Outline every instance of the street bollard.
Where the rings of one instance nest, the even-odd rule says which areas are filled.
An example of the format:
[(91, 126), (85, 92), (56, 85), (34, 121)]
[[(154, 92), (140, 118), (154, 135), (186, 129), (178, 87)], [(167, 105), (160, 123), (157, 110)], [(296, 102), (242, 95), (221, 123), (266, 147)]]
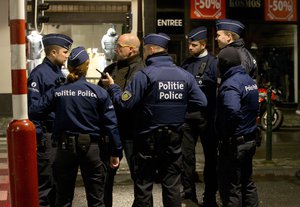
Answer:
[(7, 129), (8, 159), (10, 202), (11, 207), (39, 207), (38, 188), (37, 164), (36, 141), (36, 133), (34, 124), (28, 120), (27, 95), (27, 81), (26, 58), (26, 37), (25, 39), (26, 26), (25, 13), (26, 9), (25, 4), (28, 1), (20, 0), (9, 0), (9, 7), (10, 20), (9, 24), (10, 30), (11, 54), (11, 66), (12, 88), (13, 120), (9, 125)]
[(9, 170), (10, 196), (10, 201), (11, 207), (39, 207), (38, 198), (38, 190), (37, 169), (36, 138), (35, 125), (27, 119), (24, 120), (13, 120), (9, 125), (7, 129), (7, 135)]
[(272, 90), (270, 86), (267, 91), (267, 130), (266, 147), (266, 160), (272, 160), (272, 120), (273, 116), (272, 115), (273, 111), (271, 103), (271, 98)]

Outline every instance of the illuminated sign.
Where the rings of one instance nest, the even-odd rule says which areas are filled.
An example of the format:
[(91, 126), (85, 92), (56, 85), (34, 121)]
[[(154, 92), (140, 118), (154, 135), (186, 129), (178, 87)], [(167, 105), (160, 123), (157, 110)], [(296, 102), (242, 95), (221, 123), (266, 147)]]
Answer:
[(265, 0), (265, 20), (268, 21), (297, 21), (297, 0)]
[(191, 0), (190, 3), (190, 18), (193, 19), (221, 19), (225, 18), (226, 4), (225, 0)]
[(162, 32), (168, 34), (183, 34), (184, 32), (184, 13), (182, 12), (157, 12), (157, 16), (156, 27), (157, 32)]

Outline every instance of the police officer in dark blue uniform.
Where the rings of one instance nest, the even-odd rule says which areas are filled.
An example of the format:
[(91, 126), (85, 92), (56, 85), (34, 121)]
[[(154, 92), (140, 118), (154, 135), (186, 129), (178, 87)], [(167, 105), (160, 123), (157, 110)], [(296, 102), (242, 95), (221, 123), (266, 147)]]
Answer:
[(240, 21), (229, 19), (222, 19), (216, 21), (217, 36), (216, 39), (218, 43), (219, 48), (222, 49), (226, 47), (233, 47), (237, 49), (241, 57), (242, 66), (243, 66), (248, 74), (255, 80), (258, 72), (257, 66), (257, 63), (255, 59), (249, 51), (245, 48), (245, 44), (243, 39), (242, 36), (245, 29), (245, 26)]
[(220, 51), (218, 56), (220, 73), (222, 80), (219, 89), (217, 100), (217, 105), (216, 128), (220, 144), (219, 145), (218, 168), (219, 193), (224, 207), (258, 206), (258, 201), (257, 190), (252, 179), (252, 171), (253, 167), (252, 162), (256, 149), (257, 128), (256, 121), (258, 110), (258, 92), (256, 83), (245, 71), (241, 64), (241, 59), (238, 50), (232, 47), (226, 47)]
[(199, 135), (203, 148), (205, 161), (204, 166), (204, 181), (205, 187), (202, 206), (207, 206), (212, 207), (217, 206), (216, 199), (216, 193), (218, 188), (217, 181), (216, 164), (217, 166), (217, 139), (215, 134), (214, 125), (217, 85), (218, 72), (217, 65), (217, 60), (213, 55), (209, 54), (206, 48), (207, 36), (207, 27), (199, 27), (194, 29), (187, 35), (189, 46), (189, 52), (191, 56), (183, 62), (182, 67), (192, 74), (196, 79), (199, 86), (206, 96), (208, 103), (206, 110), (191, 113), (187, 113), (185, 123), (183, 129), (182, 152), (183, 168), (182, 179), (183, 191), (181, 195), (183, 199), (189, 199), (198, 204), (196, 193), (195, 180), (195, 149)]
[(104, 198), (105, 165), (100, 158), (99, 143), (104, 130), (112, 141), (112, 145), (110, 163), (110, 167), (115, 168), (119, 166), (119, 158), (122, 152), (122, 147), (117, 126), (117, 121), (114, 108), (107, 92), (99, 86), (87, 82), (85, 78), (89, 64), (89, 56), (83, 47), (78, 47), (73, 49), (68, 60), (68, 66), (70, 73), (67, 77), (68, 83), (60, 87), (48, 91), (45, 96), (41, 97), (39, 102), (31, 107), (32, 114), (41, 114), (46, 111), (53, 109), (56, 114), (53, 128), (54, 138), (58, 145), (57, 151), (53, 166), (54, 175), (54, 179), (56, 187), (56, 195), (55, 206), (59, 207), (72, 206), (76, 179), (78, 171), (78, 166), (80, 166), (81, 172), (84, 182), (88, 206), (104, 206)]
[(137, 113), (133, 114), (136, 126), (136, 136), (134, 142), (134, 147), (135, 155), (134, 159), (135, 187), (135, 197), (133, 205), (135, 207), (153, 206), (152, 195), (152, 188), (156, 173), (157, 172), (162, 185), (163, 199), (164, 206), (181, 207), (180, 187), (181, 167), (181, 140), (182, 136), (181, 128), (184, 122), (186, 110), (192, 111), (196, 111), (206, 107), (207, 101), (205, 95), (198, 86), (194, 78), (191, 74), (174, 64), (172, 59), (167, 52), (168, 43), (170, 40), (169, 36), (163, 33), (157, 34), (150, 34), (144, 37), (144, 56), (146, 67), (136, 73), (133, 79), (126, 88), (124, 93), (120, 87), (116, 85), (108, 74), (109, 86), (108, 90), (111, 95), (113, 102), (124, 110), (134, 108), (138, 109)]
[[(68, 52), (73, 42), (71, 38), (62, 34), (47, 34), (42, 39), (46, 56), (42, 64), (38, 65), (30, 74), (27, 85), (28, 85), (28, 106), (29, 108), (38, 101), (44, 95), (46, 91), (54, 87), (63, 75), (61, 71), (61, 68), (65, 63), (68, 57)], [(45, 206), (49, 207), (54, 201), (55, 189), (53, 185), (52, 164), (55, 152), (55, 148), (52, 148), (51, 137), (53, 130), (53, 121), (55, 116), (53, 112), (49, 111), (50, 112), (41, 116), (32, 114), (29, 109), (29, 119), (34, 123), (36, 128), (37, 146), (38, 177), (39, 202), (40, 206)]]

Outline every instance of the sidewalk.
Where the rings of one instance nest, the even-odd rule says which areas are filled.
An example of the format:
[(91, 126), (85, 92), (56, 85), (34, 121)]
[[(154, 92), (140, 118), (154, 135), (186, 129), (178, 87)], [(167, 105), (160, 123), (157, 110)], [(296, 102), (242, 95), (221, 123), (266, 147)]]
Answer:
[(280, 108), (280, 111), (281, 109), (284, 115), (284, 119), (283, 122), (282, 127), (300, 127), (300, 115), (297, 115), (295, 111), (296, 111), (296, 108), (292, 107), (293, 108)]
[[(266, 135), (263, 131), (263, 138), (262, 145), (257, 150), (253, 162), (254, 176), (264, 176), (273, 175), (277, 176), (281, 175), (286, 176), (294, 176), (296, 171), (300, 169), (300, 138), (296, 139), (291, 142), (282, 141), (280, 138), (273, 136), (273, 141), (272, 145), (273, 151), (272, 153), (273, 155), (271, 160), (266, 160)], [(287, 129), (300, 128), (300, 116), (295, 114), (295, 108), (283, 108), (284, 120), (281, 128)], [(198, 174), (200, 179), (202, 179), (204, 162), (202, 147), (200, 141), (196, 147), (196, 171)], [(124, 175), (129, 174), (128, 166), (126, 160), (127, 159), (123, 159), (117, 174)]]
[[(296, 171), (300, 169), (300, 129), (300, 116), (295, 114), (295, 109), (283, 109), (284, 116), (284, 120), (282, 128), (279, 132), (273, 133), (272, 140), (273, 156), (271, 161), (266, 160), (266, 135), (264, 131), (262, 146), (258, 148), (255, 156), (253, 162), (254, 176), (294, 176)], [(9, 193), (8, 164), (6, 136), (6, 129), (11, 120), (10, 118), (0, 118), (0, 207), (9, 207)], [(123, 159), (117, 173), (116, 185), (120, 185), (124, 184), (124, 181), (130, 181), (129, 171), (126, 159)], [(203, 180), (203, 167), (204, 161), (201, 143), (199, 142), (196, 147), (196, 171), (200, 181)], [(83, 183), (79, 173), (77, 180), (77, 186), (81, 186)], [(292, 136), (296, 137), (288, 140), (290, 141), (285, 140), (285, 135)], [(292, 133), (294, 129), (296, 133)]]
[[(283, 146), (283, 148), (287, 148), (286, 150), (282, 150), (280, 146), (287, 143), (281, 143), (279, 142), (273, 143), (274, 153), (273, 151), (274, 156), (271, 161), (267, 161), (265, 152), (266, 150), (266, 140), (265, 136), (262, 145), (262, 146), (258, 148), (253, 162), (254, 166), (254, 174), (260, 176), (269, 175), (283, 175), (294, 176), (295, 172), (300, 169), (300, 138), (293, 143), (291, 143), (287, 146)], [(284, 114), (284, 119), (283, 123), (282, 128), (300, 128), (300, 116), (295, 114), (295, 108), (283, 108), (282, 110)], [(204, 162), (202, 148), (200, 141), (197, 145), (196, 150), (197, 161), (196, 166), (196, 170), (200, 176), (202, 176), (203, 170), (203, 166)], [(11, 119), (6, 117), (0, 119), (0, 137), (6, 137), (6, 129)], [(128, 175), (129, 171), (126, 159), (123, 159), (119, 168), (118, 173), (120, 175)], [(286, 155), (289, 153), (293, 153), (298, 155), (292, 158)], [(7, 154), (6, 156), (3, 160), (7, 160)], [(6, 154), (2, 154), (2, 159), (4, 155)]]
[(9, 186), (8, 167), (7, 147), (6, 138), (4, 137), (0, 137), (0, 207), (8, 207), (10, 206), (9, 201), (9, 197), (8, 193)]

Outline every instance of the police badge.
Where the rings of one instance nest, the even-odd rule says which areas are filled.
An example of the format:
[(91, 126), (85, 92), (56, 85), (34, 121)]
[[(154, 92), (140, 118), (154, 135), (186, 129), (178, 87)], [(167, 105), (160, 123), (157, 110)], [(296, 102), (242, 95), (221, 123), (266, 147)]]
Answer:
[(127, 90), (123, 92), (121, 97), (122, 101), (126, 101), (130, 99), (132, 96), (132, 94), (128, 91)]

